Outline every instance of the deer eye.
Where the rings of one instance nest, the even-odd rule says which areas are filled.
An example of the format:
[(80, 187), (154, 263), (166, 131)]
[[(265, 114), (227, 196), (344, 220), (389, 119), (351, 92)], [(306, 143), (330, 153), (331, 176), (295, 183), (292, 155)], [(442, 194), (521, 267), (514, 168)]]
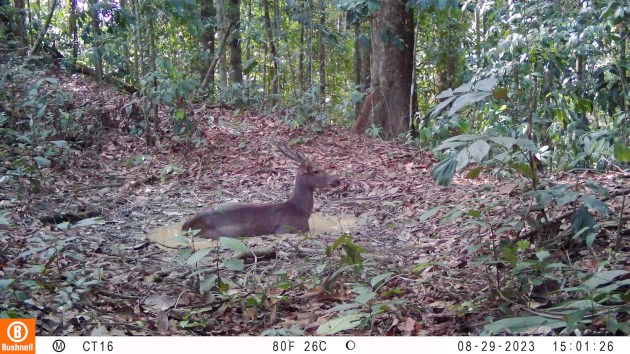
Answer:
[(318, 174), (321, 172), (319, 170), (315, 170), (314, 172), (313, 170), (313, 174)]

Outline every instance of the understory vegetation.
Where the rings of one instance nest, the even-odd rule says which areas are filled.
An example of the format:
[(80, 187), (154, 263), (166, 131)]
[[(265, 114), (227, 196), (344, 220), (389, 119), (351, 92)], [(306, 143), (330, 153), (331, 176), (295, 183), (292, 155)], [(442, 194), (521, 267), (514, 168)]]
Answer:
[[(394, 33), (383, 31), (378, 36), (390, 45), (414, 48), (409, 125), (392, 139), (386, 125), (373, 124), (356, 136), (348, 131), (365, 110), (364, 101), (375, 90), (370, 83), (371, 72), (388, 58), (371, 57), (370, 19), (387, 5), (378, 0), (308, 1), (102, 1), (74, 2), (51, 0), (20, 6), (0, 1), (0, 318), (37, 317), (39, 334), (150, 335), (186, 334), (323, 335), (497, 335), (501, 334), (630, 335), (630, 130), (627, 47), (630, 7), (625, 1), (405, 1), (405, 10), (413, 12), (413, 43), (406, 43)], [(223, 239), (210, 245), (190, 234), (170, 237), (171, 246), (144, 236), (187, 218), (201, 207), (232, 200), (260, 203), (282, 200), (291, 190), (293, 173), (273, 151), (273, 142), (282, 140), (307, 152), (343, 180), (341, 187), (316, 194), (316, 210), (353, 223), (336, 231), (271, 238)]]

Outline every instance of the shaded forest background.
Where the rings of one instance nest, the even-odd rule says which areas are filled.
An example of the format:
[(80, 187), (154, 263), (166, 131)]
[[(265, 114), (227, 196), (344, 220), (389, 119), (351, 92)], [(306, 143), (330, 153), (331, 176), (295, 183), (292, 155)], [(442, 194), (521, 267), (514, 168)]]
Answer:
[[(465, 133), (529, 138), (546, 149), (543, 155), (554, 169), (602, 164), (600, 155), (616, 146), (620, 152), (626, 139), (627, 5), (621, 1), (571, 1), (522, 3), (511, 1), (392, 1), (360, 0), (332, 2), (322, 1), (116, 1), (17, 1), (11, 5), (5, 0), (2, 9), (2, 33), (19, 54), (33, 53), (54, 58), (60, 65), (94, 75), (97, 80), (118, 83), (133, 94), (133, 101), (123, 107), (127, 115), (138, 114), (143, 118), (137, 129), (148, 135), (159, 128), (156, 107), (163, 104), (172, 111), (163, 123), (171, 126), (175, 135), (193, 138), (194, 130), (186, 119), (191, 104), (200, 101), (236, 107), (281, 111), (291, 124), (354, 124), (354, 131), (387, 138), (406, 137), (419, 144), (434, 147), (446, 138)], [(400, 93), (406, 100), (393, 101), (388, 92)], [(387, 113), (375, 112), (379, 106), (387, 106)], [(397, 111), (408, 112), (401, 118)]]
[[(152, 166), (141, 154), (203, 154), (214, 151), (211, 161), (238, 175), (244, 156), (260, 156), (246, 144), (268, 136), (278, 133), (291, 137), (291, 143), (312, 149), (318, 135), (329, 166), (340, 151), (362, 152), (360, 169), (378, 168), (379, 154), (393, 158), (378, 172), (366, 172), (361, 178), (387, 177), (387, 186), (356, 183), (332, 197), (380, 198), (378, 203), (363, 202), (365, 210), (384, 209), (382, 214), (359, 211), (382, 221), (380, 233), (400, 239), (399, 216), (413, 220), (418, 244), (430, 237), (460, 236), (474, 229), (475, 240), (449, 264), (442, 258), (425, 259), (408, 250), (371, 249), (345, 234), (330, 242), (326, 257), (342, 256), (332, 275), (320, 273), (290, 284), (283, 274), (277, 283), (247, 292), (261, 296), (239, 298), (228, 291), (245, 267), (232, 259), (224, 265), (231, 276), (208, 275), (193, 286), (203, 294), (211, 290), (242, 305), (252, 321), (266, 315), (272, 293), (299, 292), (303, 286), (320, 301), (353, 301), (349, 308), (330, 310), (307, 325), (279, 323), (277, 313), (249, 330), (254, 334), (326, 334), (356, 330), (363, 334), (401, 334), (532, 333), (580, 333), (586, 328), (597, 334), (629, 334), (628, 183), (630, 157), (628, 101), (628, 26), (630, 4), (626, 1), (381, 0), (199, 0), (88, 0), (0, 0), (0, 167), (2, 264), (8, 267), (0, 286), (7, 304), (0, 313), (3, 318), (44, 312), (46, 301), (72, 307), (93, 292), (98, 277), (59, 266), (59, 257), (72, 266), (81, 261), (65, 254), (67, 244), (27, 246), (41, 224), (67, 237), (75, 227), (96, 227), (103, 212), (92, 210), (57, 214), (48, 221), (36, 201), (51, 193), (77, 154), (91, 165), (91, 151), (128, 160), (116, 167), (102, 161), (93, 169)], [(401, 273), (415, 279), (470, 266), (473, 273), (458, 273), (458, 279), (492, 299), (491, 304), (452, 293), (467, 292), (453, 283), (421, 295), (435, 306), (418, 310), (417, 291)], [(192, 167), (166, 162), (158, 172), (123, 185), (118, 193), (176, 178), (201, 180), (201, 157)], [(210, 332), (201, 323), (157, 311), (156, 319), (148, 319), (156, 333)], [(398, 265), (384, 272), (377, 265), (361, 274), (363, 247), (385, 259), (388, 251), (405, 253)], [(427, 148), (437, 159), (431, 171), (433, 203), (416, 194), (426, 188)], [(56, 265), (59, 287), (54, 299), (47, 299), (41, 282)], [(249, 140), (235, 143), (224, 136), (228, 125), (241, 122)], [(454, 184), (471, 195), (465, 207), (448, 198)], [(46, 317), (49, 333), (74, 331), (52, 316)], [(296, 312), (285, 297), (271, 307), (283, 314)], [(362, 284), (350, 290), (333, 281), (340, 274)], [(206, 257), (190, 248), (182, 257), (189, 266)], [(442, 323), (456, 323), (473, 316), (475, 325), (444, 327)], [(111, 288), (97, 295), (129, 300)], [(348, 162), (336, 165), (349, 177), (356, 173)], [(498, 193), (490, 203), (481, 200), (486, 189)], [(243, 244), (222, 245), (242, 252)], [(170, 299), (151, 299), (172, 306)], [(294, 300), (302, 312), (309, 306)], [(511, 188), (496, 187), (494, 183), (507, 183)], [(459, 228), (444, 231), (451, 222)], [(128, 150), (115, 154), (124, 145)]]

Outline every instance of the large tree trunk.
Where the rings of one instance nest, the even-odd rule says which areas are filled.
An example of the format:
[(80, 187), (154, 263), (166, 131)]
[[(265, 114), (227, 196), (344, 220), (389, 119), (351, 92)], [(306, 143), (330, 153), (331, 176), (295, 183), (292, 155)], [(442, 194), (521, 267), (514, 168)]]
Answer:
[(413, 13), (405, 8), (405, 1), (399, 0), (382, 1), (382, 7), (373, 17), (371, 22), (371, 43), (372, 47), (371, 62), (371, 92), (367, 98), (353, 128), (354, 132), (361, 133), (372, 124), (381, 128), (385, 138), (389, 139), (394, 138), (408, 130), (412, 81), (413, 59)]

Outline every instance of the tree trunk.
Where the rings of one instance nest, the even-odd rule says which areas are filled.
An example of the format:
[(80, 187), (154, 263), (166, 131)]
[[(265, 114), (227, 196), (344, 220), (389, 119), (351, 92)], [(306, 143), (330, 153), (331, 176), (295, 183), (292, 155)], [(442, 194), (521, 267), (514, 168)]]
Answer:
[(300, 94), (304, 93), (305, 87), (305, 83), (304, 85), (305, 79), (304, 65), (305, 55), (305, 30), (304, 26), (300, 26), (300, 46), (299, 53), (298, 66), (299, 88)]
[(230, 75), (230, 79), (231, 83), (240, 83), (243, 81), (242, 64), (242, 59), (240, 39), (240, 0), (230, 0), (229, 5), (227, 9), (226, 14), (230, 23), (233, 28), (229, 38), (230, 48), (230, 64), (231, 68)]
[(40, 48), (43, 40), (47, 32), (56, 7), (57, 5), (57, 0), (53, 0), (52, 4), (50, 5), (50, 9), (43, 28), (41, 30), (40, 34), (37, 39), (32, 49), (31, 48), (31, 53), (36, 53)]
[[(370, 87), (371, 79), (370, 71), (371, 61), (371, 42), (369, 39), (367, 46), (361, 48), (361, 65), (362, 63), (361, 71), (361, 75), (363, 82), (363, 90), (366, 91)], [(370, 33), (370, 27), (368, 26), (367, 32)]]
[(69, 0), (69, 27), (72, 39), (72, 61), (73, 65), (75, 64), (78, 56), (78, 49), (79, 43), (78, 39), (77, 18), (76, 10), (77, 6), (77, 0)]
[(215, 38), (216, 26), (212, 25), (212, 23), (216, 17), (216, 11), (214, 5), (213, 0), (201, 0), (201, 10), (200, 14), (203, 25), (203, 32), (201, 38), (201, 43), (203, 63), (200, 67), (200, 74), (202, 78), (209, 72), (208, 84), (210, 85), (210, 90), (212, 91), (214, 80), (214, 70), (209, 71), (215, 52)]
[[(362, 83), (361, 71), (362, 67), (362, 58), (360, 38), (361, 32), (361, 26), (358, 20), (354, 25), (355, 34), (354, 39), (354, 60), (355, 58), (354, 67), (354, 79), (355, 89), (359, 92), (363, 92)], [(361, 109), (361, 101), (357, 101), (355, 104), (355, 117), (358, 117)]]
[[(628, 83), (626, 79), (627, 67), (624, 65), (618, 65), (620, 78), (622, 86), (623, 92), (627, 94), (622, 95), (621, 100), (620, 108), (623, 113), (623, 119), (620, 124), (622, 128), (622, 137), (626, 137), (621, 139), (621, 141), (626, 144), (628, 143), (628, 127), (630, 120), (630, 115), (627, 111), (627, 97)], [(627, 63), (627, 52), (628, 30), (626, 23), (622, 23), (620, 30), (619, 62), (620, 63)]]
[(134, 61), (133, 66), (133, 76), (134, 84), (138, 85), (140, 81), (140, 77), (144, 74), (142, 73), (143, 67), (143, 60), (142, 55), (140, 49), (141, 45), (140, 24), (140, 14), (138, 8), (137, 0), (131, 0), (132, 13), (134, 19), (132, 28), (133, 54)]
[[(223, 38), (228, 36), (229, 33), (228, 28), (230, 27), (227, 21), (225, 11), (225, 0), (217, 0), (216, 3), (217, 20), (218, 34), (218, 40), (220, 44), (224, 40)], [(227, 86), (227, 65), (224, 51), (218, 51), (219, 59), (218, 58), (219, 78), (220, 83), (219, 88), (220, 90), (224, 90)]]
[(14, 2), (16, 9), (15, 21), (16, 25), (15, 32), (17, 36), (21, 39), (23, 46), (28, 47), (28, 40), (26, 28), (26, 19), (25, 0), (15, 0)]
[(272, 68), (270, 72), (272, 80), (272, 92), (275, 98), (277, 96), (279, 91), (278, 60), (278, 55), (272, 29), (271, 20), (269, 10), (269, 0), (263, 0), (263, 5), (265, 28), (269, 45), (271, 60), (272, 64)]
[[(207, 84), (209, 80), (210, 73), (214, 72), (216, 66), (219, 60), (219, 58), (224, 57), (224, 49), (227, 38), (227, 36), (222, 36), (222, 40), (220, 41), (216, 50), (217, 54), (212, 61), (200, 85), (197, 93), (203, 89)], [(231, 29), (231, 25), (225, 30), (229, 31)]]
[(326, 19), (325, 12), (325, 4), (322, 4), (320, 19), (319, 38), (319, 74), (319, 90), (320, 104), (325, 104), (326, 86), (326, 60), (325, 51), (324, 36), (323, 32), (325, 24)]
[(92, 28), (93, 32), (94, 48), (94, 64), (98, 82), (102, 82), (103, 78), (103, 66), (101, 46), (101, 38), (100, 23), (98, 11), (96, 7), (98, 0), (90, 0), (90, 12)]
[(371, 43), (372, 47), (371, 60), (371, 91), (353, 128), (354, 132), (361, 133), (372, 124), (381, 128), (385, 138), (390, 139), (406, 132), (409, 126), (410, 98), (412, 83), (413, 57), (413, 13), (405, 8), (405, 1), (400, 0), (382, 1), (382, 8), (372, 17), (371, 30)]

